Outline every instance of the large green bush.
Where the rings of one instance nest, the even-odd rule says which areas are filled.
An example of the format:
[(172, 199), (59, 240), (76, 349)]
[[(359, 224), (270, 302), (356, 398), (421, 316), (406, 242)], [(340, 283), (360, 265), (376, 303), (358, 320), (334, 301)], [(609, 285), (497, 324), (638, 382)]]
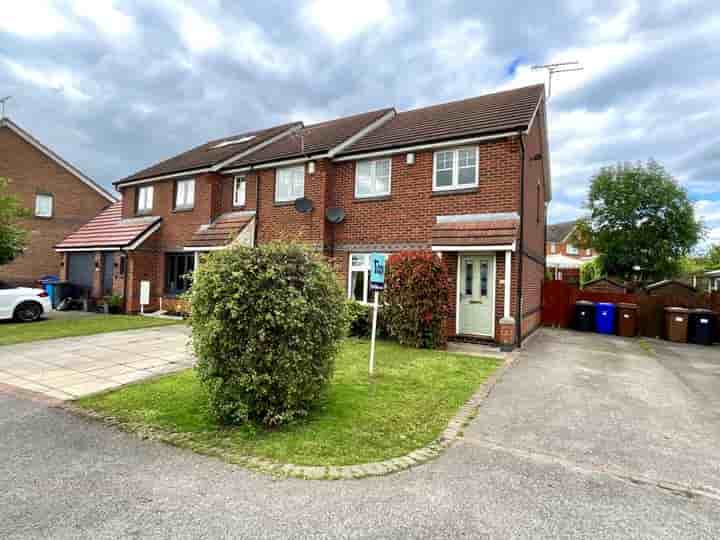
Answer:
[[(349, 334), (354, 337), (367, 338), (371, 337), (372, 325), (372, 318), (373, 308), (372, 304), (364, 304), (355, 300), (348, 300), (349, 327)], [(389, 335), (385, 318), (385, 313), (381, 300), (377, 320), (376, 337), (381, 338), (387, 338)]]
[(391, 335), (397, 338), (400, 343), (420, 348), (438, 348), (446, 343), (445, 325), (449, 314), (449, 278), (446, 263), (432, 252), (401, 252), (390, 256), (387, 262), (383, 312), (388, 329)]
[(346, 301), (335, 274), (319, 255), (304, 247), (286, 243), (270, 243), (255, 248), (239, 247), (211, 253), (196, 271), (190, 295), (193, 348), (198, 359), (197, 372), (208, 392), (210, 409), (220, 422), (230, 424), (253, 422), (273, 426), (307, 415), (312, 405), (320, 396), (331, 376), (340, 339), (346, 334)]

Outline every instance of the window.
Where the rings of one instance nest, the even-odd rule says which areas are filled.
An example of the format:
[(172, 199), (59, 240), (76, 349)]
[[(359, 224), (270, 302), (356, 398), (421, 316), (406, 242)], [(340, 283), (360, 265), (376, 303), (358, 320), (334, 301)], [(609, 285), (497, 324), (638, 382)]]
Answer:
[(557, 250), (557, 248), (556, 243), (551, 243), (550, 247), (552, 255), (553, 254), (555, 254)]
[(591, 256), (592, 254), (592, 249), (588, 248), (587, 250), (586, 248), (586, 256)]
[(572, 255), (578, 255), (579, 252), (577, 247), (571, 244), (567, 244), (566, 249), (567, 254)]
[(244, 206), (246, 203), (246, 184), (245, 177), (241, 176), (234, 177), (233, 196), (233, 206), (239, 207), (240, 206)]
[(194, 271), (195, 263), (195, 255), (192, 251), (185, 253), (167, 253), (165, 259), (165, 292), (174, 295), (185, 292), (189, 289), (191, 278), (189, 275)]
[(390, 194), (391, 166), (391, 159), (376, 160), (358, 161), (356, 167), (356, 173), (355, 196), (358, 198), (382, 196)]
[(137, 197), (137, 213), (148, 213), (152, 212), (153, 206), (153, 186), (143, 186), (138, 188)]
[(53, 213), (53, 195), (49, 194), (37, 194), (35, 201), (35, 216), (40, 217), (48, 218), (52, 217)]
[(452, 150), (444, 150), (436, 152), (434, 158), (434, 167), (433, 190), (447, 190), (477, 186), (478, 184), (478, 147), (466, 147)]
[(348, 289), (348, 297), (357, 301), (364, 303), (372, 301), (370, 290), (369, 276), (370, 262), (370, 254), (350, 254), (350, 265)]
[(275, 202), (290, 202), (295, 200), (304, 196), (304, 165), (277, 169), (276, 174)]
[(175, 205), (175, 209), (191, 209), (194, 207), (195, 187), (195, 179), (186, 179), (176, 181)]

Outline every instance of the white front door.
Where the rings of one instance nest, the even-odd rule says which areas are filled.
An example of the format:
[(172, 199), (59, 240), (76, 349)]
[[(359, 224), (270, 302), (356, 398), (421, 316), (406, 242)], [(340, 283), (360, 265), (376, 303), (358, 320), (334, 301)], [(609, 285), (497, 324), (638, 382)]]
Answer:
[(459, 255), (458, 311), (458, 333), (490, 337), (494, 337), (495, 307), (495, 255), (476, 255)]

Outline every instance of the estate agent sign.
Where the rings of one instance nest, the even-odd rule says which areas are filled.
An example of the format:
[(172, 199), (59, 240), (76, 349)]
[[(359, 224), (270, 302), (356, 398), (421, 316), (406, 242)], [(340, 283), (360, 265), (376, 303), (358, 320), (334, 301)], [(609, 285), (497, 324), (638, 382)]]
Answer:
[(373, 253), (370, 257), (370, 290), (374, 291), (373, 314), (372, 321), (371, 346), (369, 368), (369, 374), (373, 376), (374, 368), (375, 342), (376, 336), (377, 318), (379, 299), (379, 292), (384, 289), (386, 256), (381, 254)]

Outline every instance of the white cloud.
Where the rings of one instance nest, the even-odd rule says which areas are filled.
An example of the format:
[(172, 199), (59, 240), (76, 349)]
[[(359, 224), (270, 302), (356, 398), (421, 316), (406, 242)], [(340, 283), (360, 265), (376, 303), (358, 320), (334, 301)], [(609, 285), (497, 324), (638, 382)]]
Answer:
[(23, 0), (10, 6), (3, 6), (0, 16), (0, 31), (3, 31), (25, 37), (34, 38), (50, 37), (56, 34), (72, 30), (72, 23), (51, 4), (42, 0)]
[(125, 35), (130, 33), (134, 28), (134, 20), (129, 16), (116, 9), (112, 0), (72, 0), (71, 7), (76, 16), (90, 20), (103, 33), (111, 35)]
[(177, 12), (179, 16), (179, 30), (180, 36), (187, 48), (194, 53), (203, 53), (218, 49), (221, 45), (222, 41), (222, 33), (219, 27), (212, 21), (206, 18), (197, 11), (187, 6), (177, 5)]
[(300, 10), (302, 25), (312, 25), (318, 29), (334, 42), (340, 44), (359, 36), (364, 33), (376, 33), (380, 31), (385, 31), (392, 26), (399, 10), (395, 11), (389, 0), (366, 0), (362, 2), (357, 2), (353, 0), (311, 0)]
[(4, 59), (3, 62), (14, 76), (23, 81), (39, 87), (50, 89), (61, 93), (67, 98), (74, 101), (86, 101), (92, 97), (81, 90), (77, 85), (76, 78), (70, 72), (65, 70), (43, 71), (36, 69), (14, 62), (10, 60)]

